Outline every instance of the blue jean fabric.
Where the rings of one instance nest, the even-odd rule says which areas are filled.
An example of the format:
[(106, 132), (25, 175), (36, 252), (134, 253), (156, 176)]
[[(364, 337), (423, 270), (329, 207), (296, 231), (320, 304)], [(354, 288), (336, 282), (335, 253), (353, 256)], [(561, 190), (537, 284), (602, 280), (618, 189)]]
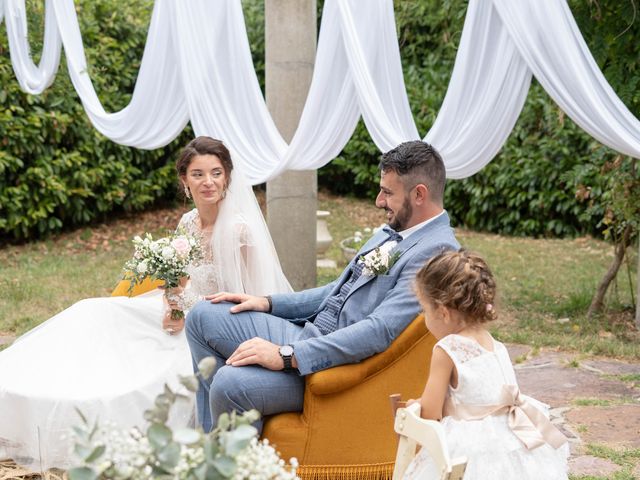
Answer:
[[(239, 367), (225, 365), (226, 360), (242, 342), (258, 336), (279, 345), (285, 345), (320, 334), (311, 323), (304, 327), (275, 316), (259, 312), (244, 312), (233, 314), (229, 312), (230, 303), (214, 304), (204, 301), (194, 306), (188, 315), (186, 325), (186, 334), (192, 354), (195, 370), (200, 360), (208, 356), (215, 356), (217, 364), (212, 377), (206, 381), (200, 380), (200, 387), (197, 393), (198, 420), (206, 433), (214, 428), (220, 414), (234, 410), (242, 412), (255, 408), (265, 416), (286, 411), (301, 411), (303, 403), (304, 377), (292, 372), (272, 371), (256, 365)], [(255, 425), (261, 430), (262, 420)]]

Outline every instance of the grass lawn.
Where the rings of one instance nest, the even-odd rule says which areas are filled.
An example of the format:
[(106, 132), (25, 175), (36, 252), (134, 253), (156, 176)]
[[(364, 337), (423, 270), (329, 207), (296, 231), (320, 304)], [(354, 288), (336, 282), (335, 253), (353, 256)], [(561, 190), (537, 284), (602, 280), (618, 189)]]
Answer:
[[(456, 234), (462, 245), (485, 256), (498, 280), (500, 318), (493, 327), (493, 332), (500, 340), (537, 346), (551, 346), (591, 354), (640, 359), (640, 335), (633, 324), (632, 294), (635, 290), (637, 251), (631, 253), (629, 277), (625, 265), (609, 295), (607, 314), (588, 321), (585, 314), (596, 286), (612, 259), (613, 249), (609, 244), (587, 237), (572, 239), (546, 239), (514, 238), (459, 229)], [(25, 332), (81, 298), (108, 295), (120, 276), (122, 266), (132, 252), (131, 237), (146, 231), (161, 235), (176, 225), (181, 215), (188, 207), (181, 206), (137, 215), (59, 235), (47, 240), (0, 248), (0, 335), (16, 336)], [(327, 224), (334, 241), (326, 256), (338, 262), (338, 269), (319, 269), (318, 283), (323, 284), (334, 279), (346, 263), (338, 244), (340, 239), (350, 236), (357, 229), (376, 226), (385, 221), (382, 212), (376, 209), (371, 201), (332, 196), (320, 193), (318, 208), (331, 211)]]

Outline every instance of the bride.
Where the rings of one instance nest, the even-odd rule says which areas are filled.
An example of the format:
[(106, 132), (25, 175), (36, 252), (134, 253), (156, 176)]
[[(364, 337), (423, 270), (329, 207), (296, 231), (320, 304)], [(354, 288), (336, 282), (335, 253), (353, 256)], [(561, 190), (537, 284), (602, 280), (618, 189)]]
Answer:
[[(292, 290), (281, 270), (274, 247), (252, 190), (233, 169), (229, 152), (222, 142), (208, 137), (197, 137), (184, 148), (175, 166), (187, 198), (193, 198), (196, 208), (184, 215), (179, 224), (202, 241), (204, 260), (188, 269), (189, 279), (184, 288), (175, 289), (180, 299), (168, 304), (161, 289), (134, 298), (122, 297), (93, 298), (80, 301), (22, 336), (0, 354), (0, 459), (11, 458), (17, 463), (35, 470), (45, 470), (52, 467), (65, 468), (71, 465), (73, 442), (71, 427), (81, 422), (76, 407), (90, 420), (111, 421), (122, 427), (144, 426), (143, 413), (167, 383), (172, 389), (186, 392), (177, 381), (178, 374), (187, 375), (193, 372), (189, 349), (183, 332), (184, 320), (171, 320), (171, 308), (187, 309), (204, 296), (220, 291), (241, 291), (259, 295)], [(175, 404), (170, 420), (172, 426), (187, 425), (194, 415), (194, 403)]]

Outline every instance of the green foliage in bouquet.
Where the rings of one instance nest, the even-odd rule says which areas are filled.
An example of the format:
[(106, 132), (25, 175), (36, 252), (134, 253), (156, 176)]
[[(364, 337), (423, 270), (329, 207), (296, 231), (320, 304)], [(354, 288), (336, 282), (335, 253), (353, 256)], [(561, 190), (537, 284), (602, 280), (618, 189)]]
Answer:
[[(83, 424), (74, 428), (76, 435), (75, 455), (80, 459), (79, 465), (68, 470), (69, 480), (126, 479), (179, 479), (206, 480), (229, 479), (241, 480), (248, 479), (264, 480), (273, 479), (292, 480), (297, 479), (296, 473), (297, 461), (293, 458), (290, 465), (286, 464), (266, 441), (257, 441), (257, 429), (251, 424), (259, 419), (259, 413), (254, 410), (239, 414), (235, 412), (220, 415), (216, 429), (204, 434), (201, 429), (185, 428), (172, 430), (167, 424), (171, 407), (178, 401), (186, 399), (185, 395), (173, 391), (165, 384), (165, 391), (156, 397), (154, 406), (145, 412), (145, 419), (150, 423), (144, 434), (136, 428), (129, 431), (124, 431), (97, 423), (92, 424), (81, 414)], [(215, 358), (209, 357), (201, 360), (197, 375), (179, 377), (181, 384), (189, 391), (195, 393), (198, 388), (198, 379), (209, 379), (215, 366)]]
[(188, 275), (186, 270), (188, 266), (196, 263), (202, 259), (203, 254), (199, 240), (189, 235), (182, 228), (178, 228), (174, 234), (154, 240), (151, 234), (147, 233), (142, 237), (137, 235), (133, 240), (135, 252), (132, 259), (126, 262), (124, 269), (124, 279), (130, 282), (129, 292), (131, 292), (135, 286), (143, 282), (145, 278), (149, 277), (154, 280), (162, 280), (166, 288), (179, 287), (181, 279)]

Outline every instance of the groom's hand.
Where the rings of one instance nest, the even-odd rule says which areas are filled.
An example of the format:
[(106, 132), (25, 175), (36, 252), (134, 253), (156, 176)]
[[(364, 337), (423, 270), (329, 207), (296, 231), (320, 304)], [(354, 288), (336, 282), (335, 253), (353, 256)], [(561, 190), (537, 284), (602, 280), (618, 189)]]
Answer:
[(266, 297), (249, 295), (247, 294), (236, 294), (224, 292), (220, 292), (215, 294), (206, 296), (204, 298), (212, 303), (229, 302), (238, 304), (230, 308), (230, 313), (236, 313), (249, 310), (261, 312), (269, 312), (269, 302)]
[[(278, 371), (284, 369), (284, 363), (279, 351), (280, 346), (258, 337), (255, 337), (240, 344), (230, 357), (226, 360), (226, 365), (241, 366), (256, 364), (260, 365), (265, 368)], [(297, 367), (294, 356), (293, 361), (293, 366)]]

